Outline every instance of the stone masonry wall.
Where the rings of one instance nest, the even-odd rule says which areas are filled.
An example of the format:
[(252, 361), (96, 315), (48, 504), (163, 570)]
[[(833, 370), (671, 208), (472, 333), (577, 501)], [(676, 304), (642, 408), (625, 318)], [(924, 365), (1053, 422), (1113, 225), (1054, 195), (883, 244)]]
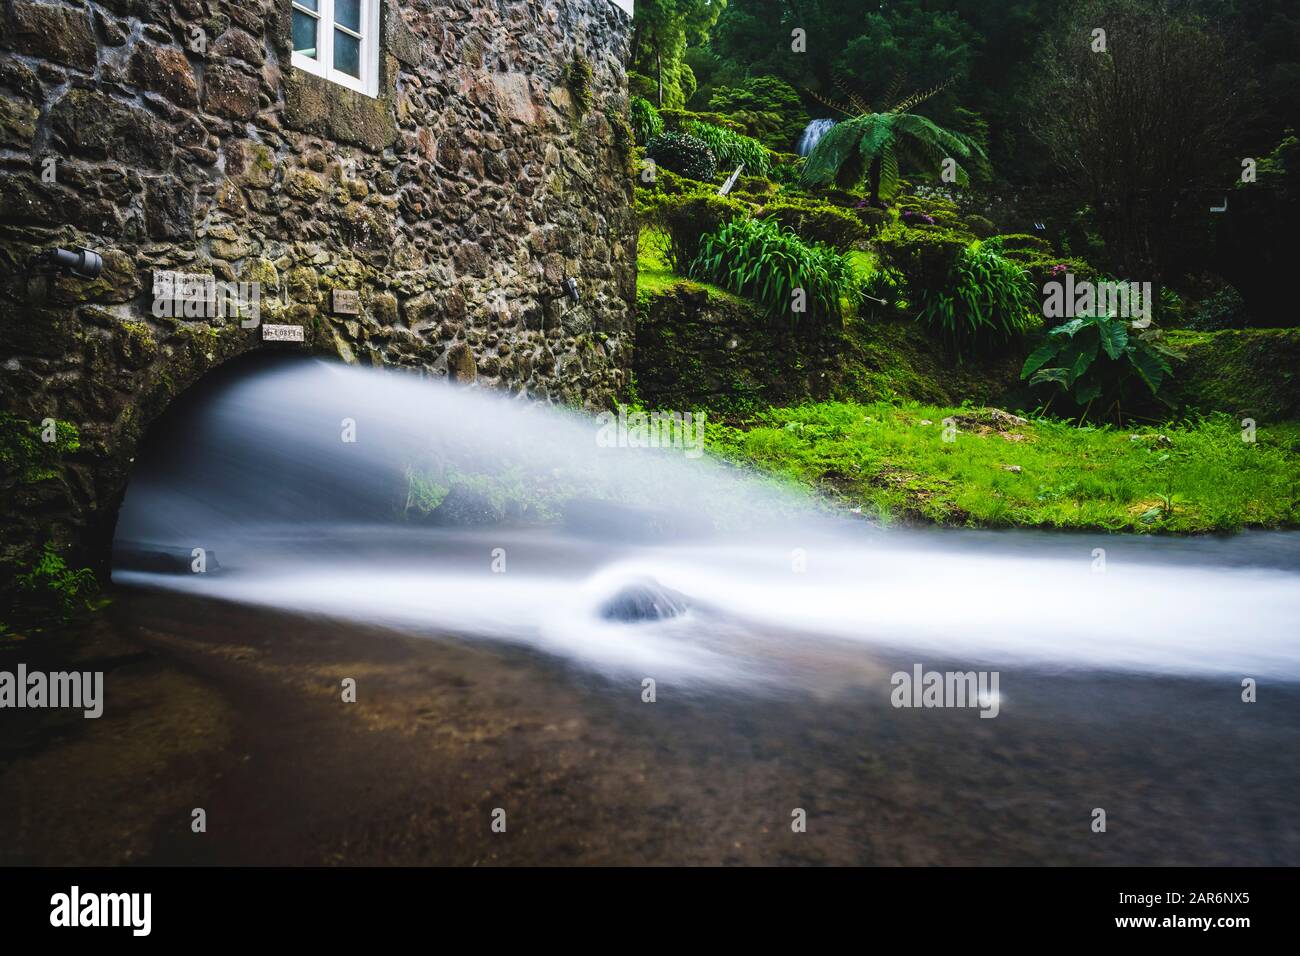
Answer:
[[(172, 398), (217, 365), (251, 349), (303, 349), (357, 362), (407, 367), (545, 400), (605, 406), (625, 387), (632, 343), (635, 255), (624, 65), (631, 20), (609, 0), (383, 0), (379, 97), (371, 99), (290, 66), (290, 0), (4, 0), (0, 5), (0, 416), (6, 430), (0, 570), (28, 564), (44, 541), (101, 570), (136, 444)], [(232, 319), (156, 319), (152, 309), (152, 271), (171, 270), (260, 283), (262, 322), (302, 325), (304, 344), (263, 343), (260, 331)], [(30, 276), (24, 266), (31, 253), (54, 246), (87, 246), (103, 255), (105, 273), (96, 281)], [(51, 419), (76, 426), (80, 449), (59, 451), (50, 467), (21, 467), (21, 425)], [(334, 289), (358, 292), (357, 314), (335, 314)], [(568, 276), (579, 282), (580, 305), (564, 295)]]

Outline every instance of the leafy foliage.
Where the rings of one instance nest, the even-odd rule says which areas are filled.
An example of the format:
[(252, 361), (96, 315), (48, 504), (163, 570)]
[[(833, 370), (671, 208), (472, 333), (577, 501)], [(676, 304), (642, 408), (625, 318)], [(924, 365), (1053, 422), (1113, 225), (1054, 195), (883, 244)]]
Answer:
[(47, 544), (40, 559), (29, 571), (16, 577), (17, 587), (30, 607), (48, 609), (63, 619), (96, 607), (99, 588), (93, 572), (89, 568), (71, 569), (51, 545)]
[(717, 158), (706, 142), (694, 136), (679, 132), (666, 132), (652, 138), (646, 145), (646, 156), (657, 164), (689, 178), (705, 182), (713, 181), (717, 173)]
[(657, 196), (646, 203), (643, 212), (643, 222), (664, 232), (668, 236), (667, 263), (679, 273), (685, 272), (698, 255), (702, 237), (717, 231), (719, 227), (735, 218), (747, 215), (746, 204), (730, 197), (722, 197), (710, 190), (671, 195)]
[(1088, 415), (1094, 406), (1123, 417), (1122, 403), (1128, 396), (1135, 380), (1140, 380), (1152, 397), (1162, 398), (1161, 389), (1174, 374), (1169, 359), (1178, 357), (1150, 335), (1132, 335), (1125, 319), (1110, 315), (1091, 315), (1077, 318), (1049, 330), (1045, 342), (1032, 352), (1022, 368), (1021, 377), (1033, 385), (1052, 385)]
[(81, 446), (79, 432), (73, 424), (58, 419), (54, 423), (53, 442), (43, 441), (42, 426), (6, 413), (0, 413), (0, 461), (6, 475), (13, 475), (26, 484), (41, 481), (54, 476), (59, 457), (77, 452)]
[(957, 258), (950, 275), (951, 287), (945, 290), (928, 290), (923, 294), (920, 318), (960, 350), (973, 346), (979, 347), (1021, 336), (1042, 323), (1035, 310), (1036, 299), (1026, 271), (994, 250), (977, 245), (966, 248)]
[(629, 116), (636, 143), (640, 145), (644, 145), (664, 131), (664, 122), (657, 109), (644, 97), (632, 96), (629, 103)]
[(1248, 324), (1248, 312), (1244, 301), (1236, 289), (1228, 286), (1199, 303), (1193, 315), (1187, 324), (1189, 328), (1201, 331), (1217, 331), (1234, 328), (1245, 328)]
[(684, 59), (688, 43), (702, 43), (724, 6), (714, 0), (642, 0), (635, 5), (630, 65), (632, 69), (649, 78), (653, 84), (655, 101), (658, 106), (682, 107), (696, 90), (696, 78)]
[(771, 203), (764, 207), (762, 214), (764, 218), (772, 218), (793, 231), (806, 241), (823, 243), (840, 249), (850, 248), (867, 240), (868, 230), (859, 217), (844, 209), (827, 203), (788, 197), (783, 200)]
[(956, 183), (969, 185), (969, 173), (963, 163), (980, 163), (986, 160), (983, 150), (966, 135), (948, 130), (921, 116), (906, 112), (872, 113), (853, 117), (837, 124), (825, 134), (807, 158), (800, 181), (804, 187), (825, 187), (836, 184), (849, 189), (867, 179), (872, 201), (893, 195), (899, 186), (901, 164), (937, 176), (941, 174), (945, 158), (953, 159)]
[(772, 165), (770, 152), (762, 143), (751, 137), (720, 126), (699, 122), (689, 122), (683, 131), (706, 143), (722, 167), (728, 172), (743, 162), (746, 175), (766, 176)]
[(806, 243), (794, 233), (769, 220), (736, 218), (724, 224), (715, 232), (702, 238), (698, 254), (690, 268), (690, 274), (761, 303), (773, 317), (787, 313), (797, 322), (800, 313), (792, 310), (795, 290), (802, 289), (806, 298), (807, 315), (816, 322), (840, 318), (841, 298), (850, 293), (853, 282), (851, 268), (846, 258), (826, 246)]
[(720, 86), (713, 91), (708, 105), (710, 109), (730, 116), (746, 125), (748, 133), (773, 150), (784, 152), (792, 150), (808, 121), (808, 115), (795, 88), (778, 77), (767, 75), (747, 78), (736, 87)]

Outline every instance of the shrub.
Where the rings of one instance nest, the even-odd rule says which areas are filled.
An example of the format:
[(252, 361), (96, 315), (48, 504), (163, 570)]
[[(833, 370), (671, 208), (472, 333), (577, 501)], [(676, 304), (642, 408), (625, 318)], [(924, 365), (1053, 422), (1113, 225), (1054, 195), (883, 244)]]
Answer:
[(759, 176), (746, 176), (742, 175), (737, 182), (732, 194), (744, 194), (758, 199), (770, 197), (776, 194), (778, 190), (777, 186), (769, 179)]
[(804, 159), (794, 154), (783, 154), (777, 153), (772, 156), (773, 163), (767, 175), (773, 181), (779, 184), (788, 186), (798, 182), (801, 175)]
[(1197, 304), (1187, 324), (1189, 328), (1204, 331), (1218, 331), (1226, 329), (1238, 329), (1247, 327), (1250, 323), (1244, 300), (1235, 288), (1228, 286)]
[(706, 183), (680, 175), (666, 168), (656, 167), (649, 183), (637, 177), (637, 193), (646, 192), (667, 195), (682, 195), (692, 193), (715, 192), (717, 187), (710, 183)]
[(657, 85), (653, 79), (643, 74), (629, 70), (627, 74), (629, 96), (647, 99), (657, 96)]
[(760, 142), (753, 138), (723, 127), (701, 122), (690, 122), (685, 125), (684, 132), (706, 143), (720, 164), (728, 172), (743, 162), (745, 173), (756, 176), (766, 176), (772, 166), (769, 151)]
[(736, 218), (747, 215), (749, 206), (731, 197), (721, 197), (710, 191), (670, 196), (655, 197), (648, 203), (644, 218), (664, 232), (668, 237), (667, 262), (675, 271), (683, 275), (699, 253), (701, 237), (716, 232), (720, 227)]
[(1122, 402), (1131, 394), (1135, 381), (1140, 381), (1152, 396), (1163, 401), (1162, 388), (1173, 374), (1169, 359), (1179, 356), (1160, 345), (1155, 333), (1132, 335), (1126, 320), (1119, 317), (1095, 315), (1077, 318), (1049, 330), (1046, 341), (1028, 357), (1022, 369), (1021, 378), (1028, 379), (1031, 386), (1052, 386), (1088, 415), (1099, 400), (1103, 418), (1115, 412), (1122, 422)]
[(677, 132), (664, 132), (649, 140), (646, 149), (646, 156), (660, 166), (692, 179), (708, 182), (715, 178), (717, 171), (717, 159), (707, 143), (689, 134)]
[(903, 275), (910, 298), (918, 299), (928, 291), (939, 292), (949, 287), (949, 276), (958, 257), (973, 242), (973, 236), (966, 233), (943, 229), (924, 229), (890, 226), (878, 237), (877, 242), (883, 264)]
[(645, 97), (633, 96), (630, 101), (629, 108), (629, 117), (637, 145), (644, 145), (664, 131), (664, 123), (657, 109)]
[(788, 313), (795, 322), (801, 313), (792, 310), (795, 289), (803, 289), (808, 316), (816, 323), (841, 316), (841, 298), (851, 292), (853, 281), (848, 260), (826, 246), (806, 243), (795, 234), (770, 220), (735, 218), (700, 240), (699, 254), (691, 265), (691, 275), (717, 284), (760, 303), (773, 317)]
[(764, 218), (772, 218), (793, 231), (806, 241), (823, 243), (841, 249), (847, 249), (866, 242), (869, 236), (867, 229), (860, 219), (849, 211), (824, 203), (785, 200), (771, 203), (763, 211)]
[(688, 125), (695, 123), (702, 123), (726, 128), (738, 133), (744, 133), (744, 126), (720, 114), (707, 112), (701, 113), (683, 109), (665, 108), (660, 108), (660, 114), (664, 121), (667, 130), (685, 132)]
[(15, 582), (26, 603), (32, 607), (52, 611), (62, 620), (81, 612), (95, 608), (99, 591), (98, 582), (89, 568), (71, 569), (50, 544), (46, 544), (42, 555), (34, 567), (16, 577)]
[(919, 317), (960, 351), (968, 347), (985, 347), (995, 342), (1010, 340), (1041, 325), (1034, 289), (1025, 270), (993, 249), (977, 245), (963, 249), (954, 262), (946, 290), (926, 289), (919, 298), (922, 309)]
[(1027, 252), (1050, 255), (1053, 251), (1051, 243), (1040, 237), (1027, 234), (1004, 234), (991, 237), (984, 245), (1005, 253), (1016, 252)]
[(967, 223), (963, 221), (955, 204), (944, 199), (928, 199), (912, 196), (900, 197), (894, 204), (899, 213), (900, 221), (912, 226), (919, 222), (967, 232), (971, 232)]
[(854, 207), (853, 212), (866, 229), (869, 236), (875, 236), (888, 222), (888, 212), (869, 205), (865, 204)]
[(1053, 281), (1063, 281), (1067, 273), (1074, 275), (1076, 281), (1096, 281), (1102, 277), (1095, 267), (1080, 259), (1064, 257), (1054, 254), (1050, 242), (1037, 236), (1021, 234), (995, 236), (983, 241), (982, 246), (996, 251), (1026, 270), (1035, 289), (1040, 294), (1046, 284)]

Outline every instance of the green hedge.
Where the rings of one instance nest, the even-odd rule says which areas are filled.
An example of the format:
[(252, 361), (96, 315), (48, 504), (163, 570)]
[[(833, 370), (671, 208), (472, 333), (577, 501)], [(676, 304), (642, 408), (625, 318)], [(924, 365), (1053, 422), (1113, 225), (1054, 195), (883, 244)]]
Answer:
[(854, 213), (830, 204), (803, 201), (777, 200), (767, 205), (761, 214), (765, 218), (774, 219), (793, 231), (806, 241), (823, 243), (839, 249), (850, 249), (865, 243), (869, 237), (868, 229)]
[(701, 237), (714, 233), (724, 224), (749, 214), (749, 206), (742, 201), (729, 197), (721, 197), (710, 191), (672, 195), (650, 195), (640, 209), (643, 224), (662, 230), (668, 237), (667, 261), (675, 273), (683, 274), (698, 255)]

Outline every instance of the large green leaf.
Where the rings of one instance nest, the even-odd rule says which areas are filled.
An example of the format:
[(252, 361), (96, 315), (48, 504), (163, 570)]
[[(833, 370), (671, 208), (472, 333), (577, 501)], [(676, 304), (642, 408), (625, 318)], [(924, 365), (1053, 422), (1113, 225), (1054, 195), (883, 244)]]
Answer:
[(1102, 395), (1103, 389), (1100, 383), (1094, 380), (1086, 379), (1078, 379), (1075, 384), (1074, 395), (1076, 403), (1081, 406), (1085, 406)]
[(1077, 318), (1055, 327), (1049, 330), (1049, 335), (1058, 336), (1072, 337), (1087, 324), (1085, 320), (1081, 318)]
[(1158, 356), (1143, 348), (1134, 346), (1127, 349), (1128, 356), (1133, 365), (1153, 395), (1158, 393), (1166, 375), (1170, 371), (1168, 365)]
[(1089, 334), (1075, 336), (1061, 354), (1061, 365), (1069, 370), (1070, 374), (1069, 384), (1071, 385), (1083, 375), (1095, 360), (1099, 350), (1099, 341), (1095, 336)]
[(1035, 373), (1030, 380), (1030, 385), (1036, 385), (1051, 382), (1057, 383), (1063, 387), (1068, 387), (1069, 381), (1069, 371), (1064, 368), (1044, 368)]
[(1101, 339), (1101, 343), (1107, 354), (1113, 360), (1118, 360), (1128, 344), (1128, 330), (1123, 321), (1102, 318), (1096, 323)]

